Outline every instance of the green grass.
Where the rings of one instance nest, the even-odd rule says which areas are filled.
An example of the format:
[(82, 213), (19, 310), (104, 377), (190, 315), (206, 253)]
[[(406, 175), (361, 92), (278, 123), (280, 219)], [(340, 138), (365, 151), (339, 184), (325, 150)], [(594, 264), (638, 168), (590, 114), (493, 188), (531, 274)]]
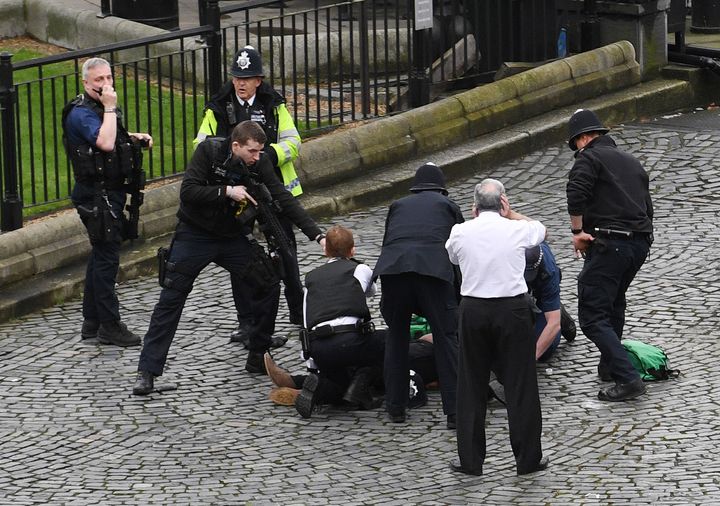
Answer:
[[(16, 119), (19, 150), (18, 161), (25, 216), (31, 216), (68, 206), (73, 182), (72, 173), (62, 145), (61, 113), (64, 105), (83, 89), (73, 62), (63, 62), (42, 67), (42, 74), (35, 68), (14, 72), (13, 79), (16, 88), (19, 115)], [(154, 136), (154, 147), (145, 154), (144, 167), (149, 179), (163, 178), (183, 171), (192, 153), (192, 143), (204, 104), (204, 96), (193, 98), (189, 86), (184, 95), (181, 89), (170, 90), (167, 86), (160, 86), (156, 80), (144, 78), (148, 74), (141, 64), (137, 67), (131, 65), (114, 67), (115, 84), (120, 106), (125, 111), (124, 123), (129, 131), (148, 132)], [(45, 55), (24, 49), (14, 52), (13, 63)], [(163, 68), (169, 67), (167, 56), (161, 59)], [(153, 60), (150, 70), (151, 77), (158, 61)], [(0, 51), (5, 50), (0, 42)]]

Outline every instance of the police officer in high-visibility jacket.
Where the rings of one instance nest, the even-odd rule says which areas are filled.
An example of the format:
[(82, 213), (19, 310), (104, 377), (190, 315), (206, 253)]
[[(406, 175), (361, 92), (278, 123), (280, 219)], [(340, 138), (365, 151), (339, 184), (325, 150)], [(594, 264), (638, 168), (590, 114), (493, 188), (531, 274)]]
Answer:
[[(251, 120), (261, 125), (268, 139), (264, 152), (273, 164), (277, 176), (291, 194), (296, 197), (302, 194), (302, 188), (293, 164), (299, 154), (301, 138), (291, 116), (286, 107), (284, 98), (265, 81), (261, 54), (251, 46), (245, 46), (236, 53), (230, 71), (231, 77), (207, 104), (204, 117), (194, 144), (195, 146), (209, 136), (226, 137), (235, 125), (246, 120)], [(296, 260), (285, 262), (285, 295), (288, 305), (291, 323), (300, 324), (302, 320), (302, 285)], [(249, 328), (253, 321), (247, 296), (249, 292), (238, 279), (232, 277), (233, 295), (238, 313), (239, 328), (231, 334), (231, 341), (244, 343), (247, 347)], [(296, 246), (292, 223), (280, 215), (280, 220), (295, 252)], [(283, 345), (285, 341), (279, 338), (273, 338), (273, 346)]]

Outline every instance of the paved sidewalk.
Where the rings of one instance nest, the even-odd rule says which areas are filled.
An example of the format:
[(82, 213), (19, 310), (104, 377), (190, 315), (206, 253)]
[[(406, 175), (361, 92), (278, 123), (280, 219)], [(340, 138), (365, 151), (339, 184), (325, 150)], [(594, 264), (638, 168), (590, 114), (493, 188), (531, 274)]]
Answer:
[[(157, 381), (158, 386), (176, 383), (178, 390), (141, 398), (130, 396), (139, 350), (103, 346), (94, 341), (80, 342), (81, 302), (76, 300), (0, 326), (0, 504), (471, 504), (716, 504), (720, 502), (720, 383), (718, 309), (720, 302), (716, 248), (720, 207), (716, 196), (720, 187), (720, 116), (717, 110), (618, 127), (610, 133), (626, 148), (640, 155), (649, 171), (656, 212), (656, 243), (630, 291), (626, 335), (663, 346), (683, 376), (676, 380), (648, 384), (648, 394), (635, 402), (611, 404), (598, 402), (597, 351), (582, 334), (570, 345), (564, 341), (552, 362), (538, 367), (544, 423), (543, 443), (552, 465), (546, 472), (522, 478), (515, 476), (504, 407), (493, 403), (488, 418), (488, 457), (482, 478), (457, 475), (448, 470), (447, 461), (455, 455), (455, 435), (445, 428), (438, 392), (431, 393), (428, 406), (412, 411), (407, 424), (389, 424), (382, 410), (349, 412), (327, 407), (306, 422), (291, 408), (275, 406), (267, 400), (270, 381), (244, 373), (245, 351), (226, 338), (234, 325), (228, 274), (217, 268), (208, 269), (196, 282), (174, 342), (166, 374)], [(513, 206), (549, 225), (550, 242), (563, 269), (563, 299), (575, 315), (575, 278), (582, 264), (572, 258), (564, 195), (565, 178), (573, 157), (565, 145), (554, 145), (491, 170), (479, 169), (476, 177), (452, 186), (451, 195), (469, 215), (472, 185), (489, 174), (505, 182)], [(359, 257), (372, 266), (377, 261), (387, 206), (380, 206), (332, 219), (355, 230)], [(139, 334), (145, 331), (160, 289), (153, 278), (123, 283), (118, 289), (126, 320)], [(299, 371), (299, 343), (294, 338), (274, 355), (280, 364)], [(303, 273), (323, 262), (317, 246), (303, 242), (300, 253)], [(295, 335), (282, 302), (279, 332)], [(375, 298), (372, 313), (379, 315)]]

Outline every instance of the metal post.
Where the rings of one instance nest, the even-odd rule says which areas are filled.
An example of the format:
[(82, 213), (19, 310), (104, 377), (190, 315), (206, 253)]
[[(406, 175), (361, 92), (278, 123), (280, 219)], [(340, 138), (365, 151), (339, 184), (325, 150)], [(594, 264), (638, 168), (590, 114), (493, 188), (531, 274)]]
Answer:
[(217, 92), (221, 87), (223, 83), (222, 76), (221, 34), (220, 21), (220, 13), (218, 0), (207, 0), (207, 8), (206, 12), (208, 24), (213, 27), (213, 34), (209, 35), (207, 40), (208, 52), (208, 74), (210, 91), (211, 95)]
[(361, 105), (363, 117), (368, 117), (370, 114), (370, 90), (369, 61), (369, 45), (367, 5), (367, 1), (362, 1), (359, 6), (360, 10), (359, 31), (359, 44), (361, 95)]
[(412, 108), (430, 103), (430, 80), (429, 65), (431, 48), (430, 39), (433, 22), (433, 0), (414, 0), (414, 25), (412, 49), (412, 62), (409, 77), (409, 101)]
[(413, 108), (428, 104), (430, 101), (430, 76), (427, 62), (430, 49), (428, 41), (430, 36), (428, 28), (413, 31), (413, 41), (412, 64), (409, 79), (409, 96), (410, 106)]
[(199, 25), (202, 26), (208, 24), (207, 17), (207, 5), (206, 0), (198, 0), (198, 7)]
[(585, 52), (600, 47), (601, 43), (600, 30), (600, 21), (597, 15), (596, 4), (596, 0), (584, 0), (584, 18), (581, 24), (581, 51)]
[(100, 4), (101, 10), (101, 12), (97, 14), (98, 19), (99, 18), (104, 18), (109, 16), (113, 13), (111, 11), (110, 0), (101, 0)]
[(4, 194), (2, 201), (2, 218), (0, 222), (0, 230), (9, 231), (21, 228), (23, 224), (22, 213), (22, 200), (19, 194), (17, 168), (14, 106), (16, 99), (16, 91), (13, 85), (12, 53), (3, 52), (0, 56), (0, 119), (2, 126)]

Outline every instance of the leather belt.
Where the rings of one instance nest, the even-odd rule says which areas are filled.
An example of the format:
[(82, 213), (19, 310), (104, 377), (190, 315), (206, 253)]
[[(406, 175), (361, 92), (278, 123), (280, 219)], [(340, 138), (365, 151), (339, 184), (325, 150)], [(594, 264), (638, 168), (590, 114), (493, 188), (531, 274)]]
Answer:
[(328, 337), (339, 333), (362, 332), (362, 326), (368, 324), (359, 320), (356, 324), (336, 325), (321, 325), (308, 333), (310, 338), (313, 339)]

